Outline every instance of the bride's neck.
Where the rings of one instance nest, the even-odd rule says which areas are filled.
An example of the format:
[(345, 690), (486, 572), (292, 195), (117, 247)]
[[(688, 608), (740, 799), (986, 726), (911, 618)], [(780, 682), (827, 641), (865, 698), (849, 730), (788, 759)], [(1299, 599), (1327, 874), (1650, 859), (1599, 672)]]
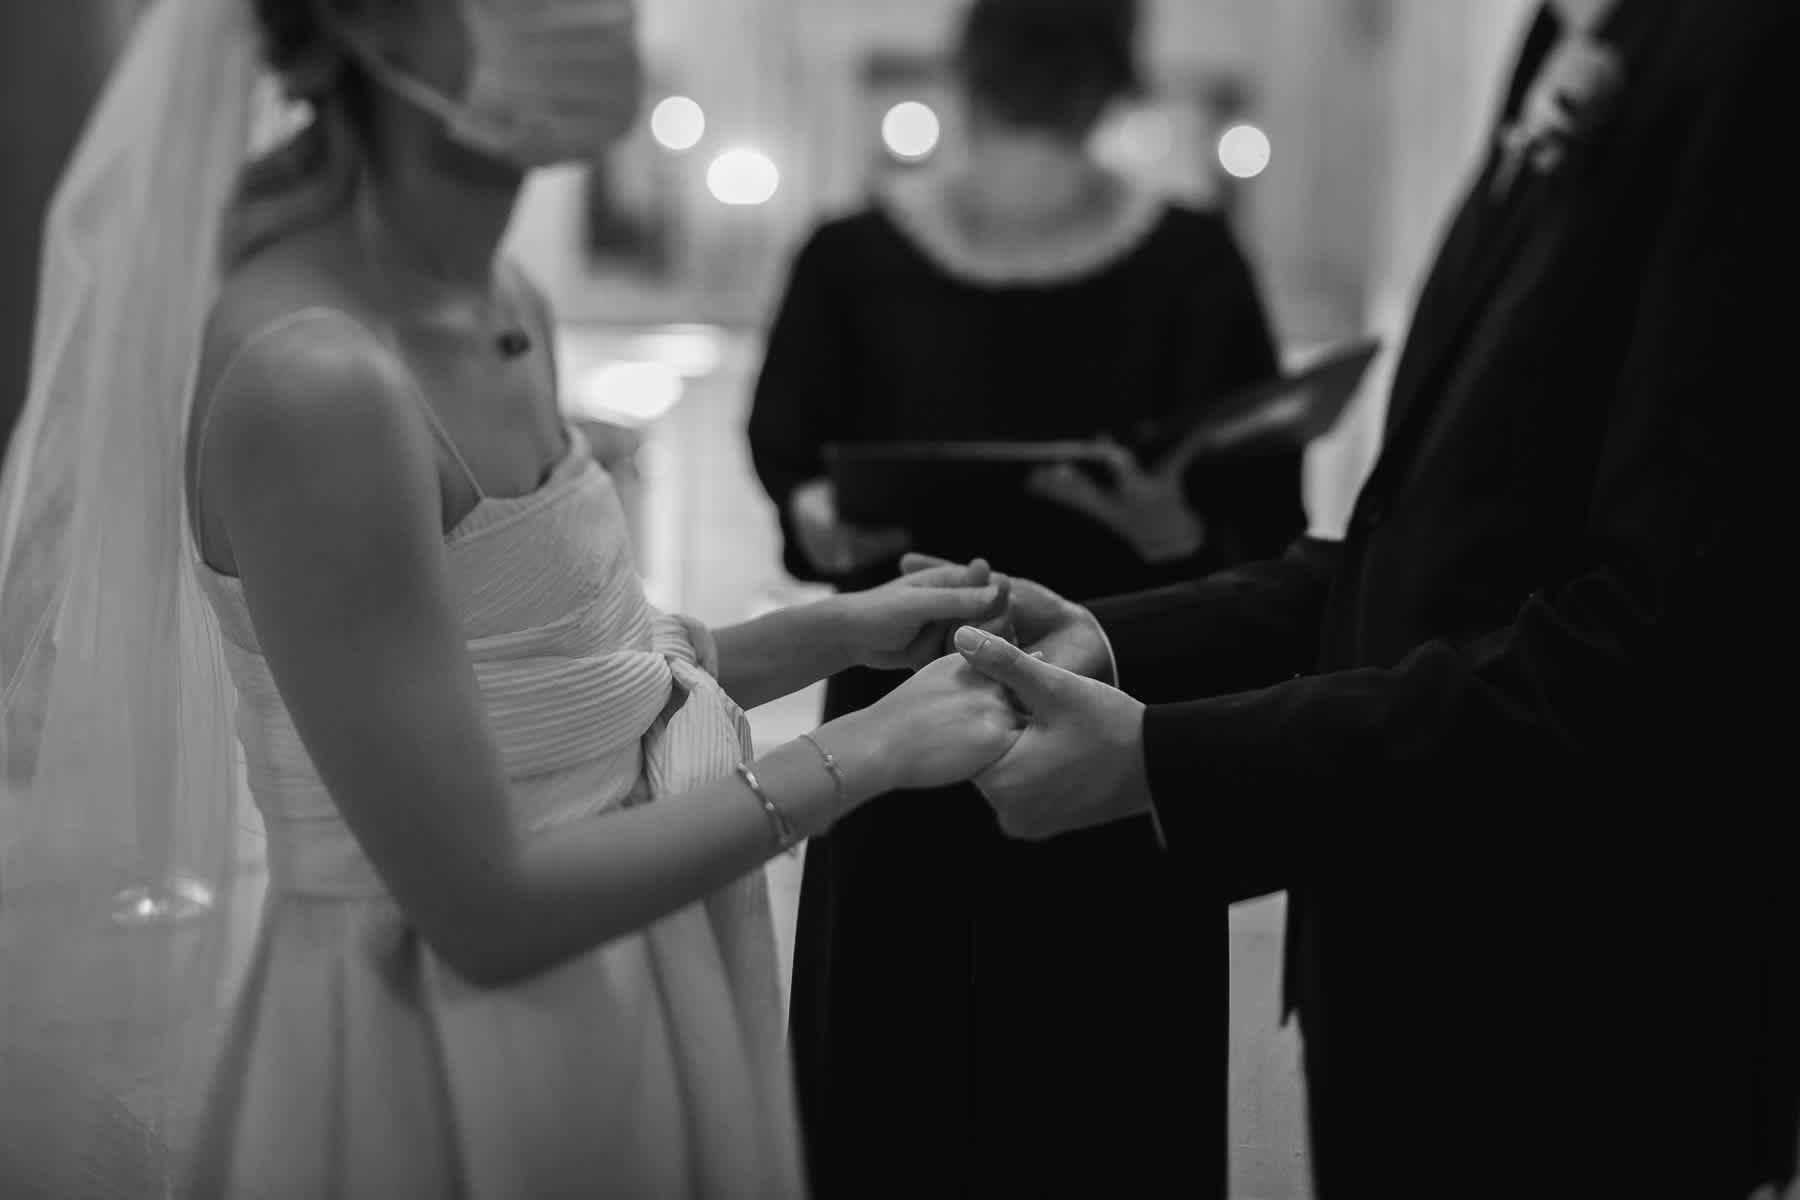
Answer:
[(488, 178), (464, 177), (463, 171), (433, 162), (427, 152), (395, 156), (367, 172), (356, 199), (355, 216), (359, 235), (412, 273), (446, 287), (486, 289), (492, 278), (495, 262), (513, 215), (521, 184), (518, 178), (495, 167)]

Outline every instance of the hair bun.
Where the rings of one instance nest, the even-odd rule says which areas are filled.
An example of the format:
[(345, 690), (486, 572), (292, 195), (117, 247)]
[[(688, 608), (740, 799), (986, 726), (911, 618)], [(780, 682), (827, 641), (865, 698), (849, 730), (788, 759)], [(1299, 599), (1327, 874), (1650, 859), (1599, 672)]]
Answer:
[(957, 59), (963, 80), (975, 100), (990, 114), (1015, 124), (1084, 135), (1108, 103), (1141, 87), (1137, 58), (1138, 6), (1136, 0), (975, 0), (968, 9)]
[(987, 10), (995, 16), (1023, 25), (1031, 25), (1045, 29), (1057, 27), (1090, 35), (1131, 40), (1136, 37), (1139, 15), (1138, 0), (974, 0), (973, 9), (977, 12)]

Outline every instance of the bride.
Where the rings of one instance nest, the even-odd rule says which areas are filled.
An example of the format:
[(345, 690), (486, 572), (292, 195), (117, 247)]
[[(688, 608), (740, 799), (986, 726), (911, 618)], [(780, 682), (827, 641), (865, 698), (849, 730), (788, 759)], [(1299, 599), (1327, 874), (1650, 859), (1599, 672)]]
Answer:
[[(119, 1068), (113, 1042), (72, 1017), (65, 998), (122, 1012), (109, 1035), (154, 1011), (186, 1057), (210, 1026), (159, 1003), (148, 957), (190, 985), (226, 956), (199, 951), (238, 893), (200, 830), (227, 819), (231, 758), (218, 752), (207, 666), (221, 662), (232, 686), (240, 761), (267, 834), (268, 893), (191, 1138), (174, 1103), (149, 1103), (157, 1138), (193, 1146), (184, 1192), (209, 1196), (793, 1196), (802, 1192), (763, 863), (881, 792), (963, 780), (995, 761), (1018, 734), (1007, 699), (937, 654), (949, 629), (1003, 612), (1007, 584), (981, 566), (942, 569), (718, 631), (653, 610), (639, 587), (614, 486), (557, 408), (550, 319), (541, 299), (497, 251), (528, 170), (593, 157), (634, 118), (639, 77), (624, 0), (159, 0), (145, 16), (57, 199), (32, 395), (0, 492), (0, 653), (13, 850), (5, 863), (6, 1045), (143, 1108), (151, 1055)], [(743, 711), (853, 665), (923, 668), (886, 700), (752, 761)], [(287, 144), (242, 168), (256, 47), (312, 120)], [(141, 882), (106, 937), (65, 936), (89, 918), (53, 871)], [(40, 1115), (40, 1155), (77, 1136)]]

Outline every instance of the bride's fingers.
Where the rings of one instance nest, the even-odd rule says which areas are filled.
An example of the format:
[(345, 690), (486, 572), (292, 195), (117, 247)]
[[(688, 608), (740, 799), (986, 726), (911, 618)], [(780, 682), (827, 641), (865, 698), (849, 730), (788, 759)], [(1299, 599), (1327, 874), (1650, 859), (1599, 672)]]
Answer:
[(998, 579), (981, 559), (967, 566), (952, 564), (931, 567), (903, 575), (902, 581), (908, 588), (938, 589), (947, 588), (986, 587), (994, 585)]
[[(991, 626), (1010, 624), (1011, 608), (1011, 580), (1005, 576), (995, 575), (980, 590), (991, 594), (991, 600), (982, 610), (973, 615), (958, 619), (963, 623), (987, 629)], [(953, 626), (949, 632), (954, 633)]]
[(949, 560), (936, 556), (915, 552), (908, 552), (902, 556), (901, 565), (902, 573), (911, 574), (937, 567), (942, 567), (955, 565)]
[(907, 589), (897, 599), (906, 618), (922, 627), (947, 622), (981, 622), (994, 619), (1004, 606), (1004, 591), (996, 584), (976, 588), (946, 586)]

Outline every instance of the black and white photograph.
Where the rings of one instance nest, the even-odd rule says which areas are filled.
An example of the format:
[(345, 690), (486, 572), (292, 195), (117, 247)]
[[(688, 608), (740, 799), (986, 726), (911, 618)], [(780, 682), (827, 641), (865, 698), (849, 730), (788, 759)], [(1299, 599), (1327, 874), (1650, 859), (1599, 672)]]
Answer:
[(1800, 593), (1780, 581), (1800, 539), (1795, 141), (1800, 4), (1749, 0), (3, 0), (0, 43), (0, 1200), (1800, 1200)]

